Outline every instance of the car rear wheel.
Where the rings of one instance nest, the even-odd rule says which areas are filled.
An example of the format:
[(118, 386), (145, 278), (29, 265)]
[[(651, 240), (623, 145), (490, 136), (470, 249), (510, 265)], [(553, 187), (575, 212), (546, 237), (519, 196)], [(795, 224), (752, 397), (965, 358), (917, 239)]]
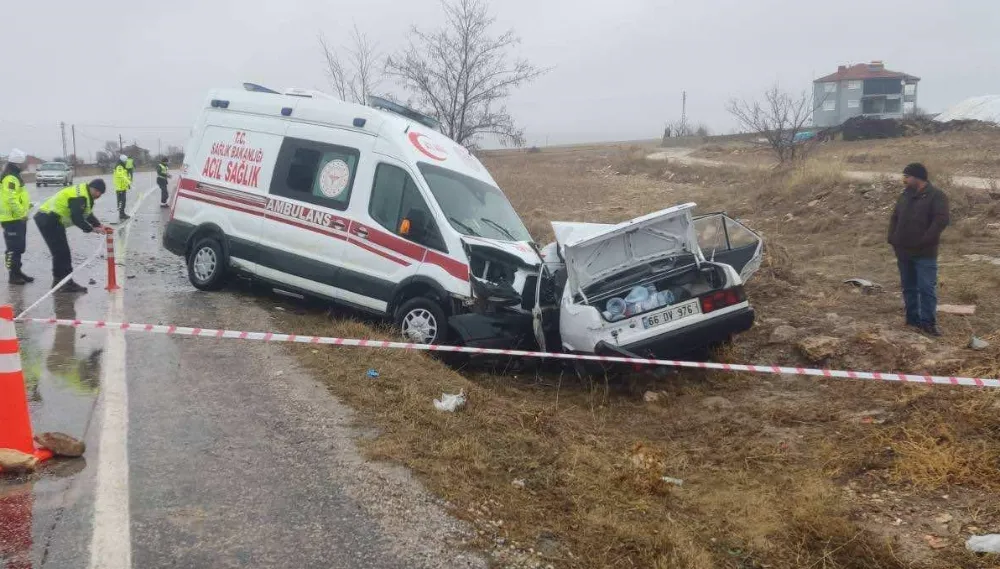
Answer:
[(220, 290), (225, 284), (228, 272), (226, 259), (221, 243), (214, 237), (207, 237), (198, 240), (193, 248), (189, 252), (187, 260), (189, 280), (196, 289), (207, 291)]
[(445, 342), (447, 335), (447, 322), (445, 314), (439, 303), (432, 299), (420, 296), (409, 300), (399, 307), (395, 314), (395, 324), (405, 341), (421, 344), (439, 344)]

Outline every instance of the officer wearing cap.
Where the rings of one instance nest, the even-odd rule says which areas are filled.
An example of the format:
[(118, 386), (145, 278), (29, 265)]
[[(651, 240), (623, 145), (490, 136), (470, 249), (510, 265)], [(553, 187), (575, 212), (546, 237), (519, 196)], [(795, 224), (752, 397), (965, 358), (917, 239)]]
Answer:
[(123, 154), (119, 156), (119, 162), (116, 166), (114, 172), (114, 180), (120, 221), (124, 221), (130, 218), (125, 212), (127, 191), (131, 188), (132, 177), (127, 167), (128, 157)]
[(27, 158), (26, 154), (18, 149), (13, 149), (8, 156), (8, 160), (0, 177), (0, 225), (3, 231), (6, 248), (4, 263), (9, 273), (9, 284), (20, 285), (33, 282), (33, 278), (22, 273), (21, 257), (26, 247), (27, 220), (30, 207), (30, 198), (21, 178), (21, 169)]
[[(37, 226), (51, 253), (53, 266), (53, 288), (72, 272), (72, 259), (65, 228), (75, 225), (85, 233), (107, 231), (92, 212), (94, 201), (102, 196), (106, 189), (105, 181), (98, 178), (90, 182), (62, 189), (43, 203), (34, 218)], [(70, 279), (57, 291), (67, 293), (86, 292), (87, 289)]]

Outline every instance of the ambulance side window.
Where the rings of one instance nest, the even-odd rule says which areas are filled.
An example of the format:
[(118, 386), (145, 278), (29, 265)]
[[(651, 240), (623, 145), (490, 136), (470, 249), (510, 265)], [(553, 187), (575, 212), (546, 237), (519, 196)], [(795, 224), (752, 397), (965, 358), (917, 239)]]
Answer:
[(339, 210), (345, 210), (349, 203), (360, 153), (356, 149), (293, 138), (285, 138), (278, 156), (270, 190), (271, 194)]
[(393, 233), (427, 247), (446, 252), (446, 246), (429, 208), (410, 176), (403, 169), (387, 164), (379, 164), (376, 170), (370, 203), (369, 213), (374, 220)]

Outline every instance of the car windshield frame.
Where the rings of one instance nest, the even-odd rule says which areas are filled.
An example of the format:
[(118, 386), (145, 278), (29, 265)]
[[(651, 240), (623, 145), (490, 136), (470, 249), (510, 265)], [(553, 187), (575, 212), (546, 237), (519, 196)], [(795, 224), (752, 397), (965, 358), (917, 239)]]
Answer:
[(533, 242), (532, 237), (505, 194), (497, 187), (486, 182), (452, 170), (421, 161), (417, 163), (421, 176), (453, 229), (463, 235), (478, 237), (508, 242)]
[(50, 163), (44, 163), (39, 166), (39, 171), (64, 171), (68, 169), (66, 165), (62, 163), (56, 162), (52, 162)]

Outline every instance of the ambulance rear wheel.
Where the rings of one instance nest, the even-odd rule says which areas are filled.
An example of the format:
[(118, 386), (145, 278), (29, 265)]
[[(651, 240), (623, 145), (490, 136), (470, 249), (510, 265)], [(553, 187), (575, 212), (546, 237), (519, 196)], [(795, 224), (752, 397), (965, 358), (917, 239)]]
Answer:
[(395, 313), (395, 323), (405, 341), (421, 344), (439, 344), (445, 341), (447, 334), (447, 320), (444, 311), (438, 302), (432, 299), (420, 296), (409, 300), (400, 306)]
[(196, 289), (207, 291), (220, 290), (225, 285), (227, 274), (227, 263), (221, 243), (214, 237), (205, 237), (197, 241), (190, 251), (187, 260), (189, 280)]

